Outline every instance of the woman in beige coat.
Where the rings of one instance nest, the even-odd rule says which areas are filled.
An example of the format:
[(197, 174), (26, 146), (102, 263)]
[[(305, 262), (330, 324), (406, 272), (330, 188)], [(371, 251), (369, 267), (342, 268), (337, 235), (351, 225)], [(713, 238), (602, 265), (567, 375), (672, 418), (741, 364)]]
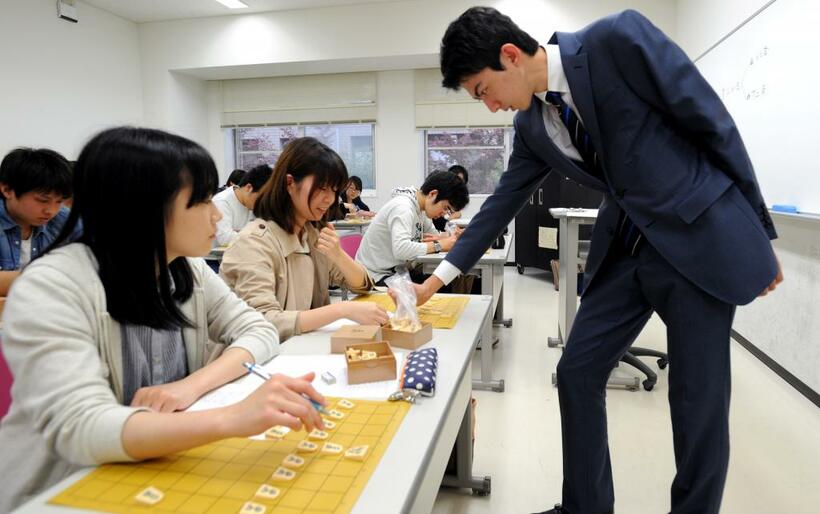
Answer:
[(247, 225), (224, 254), (220, 274), (233, 291), (277, 327), (281, 342), (294, 335), (314, 330), (339, 319), (346, 318), (362, 324), (384, 324), (389, 318), (381, 307), (369, 302), (341, 302), (329, 304), (328, 285), (345, 285), (354, 292), (363, 293), (371, 290), (373, 283), (363, 266), (356, 262), (341, 249), (336, 231), (326, 221), (337, 202), (339, 192), (348, 182), (347, 170), (341, 158), (331, 149), (314, 138), (307, 137), (294, 140), (287, 145), (276, 163), (272, 177), (262, 188), (254, 209), (257, 220)]

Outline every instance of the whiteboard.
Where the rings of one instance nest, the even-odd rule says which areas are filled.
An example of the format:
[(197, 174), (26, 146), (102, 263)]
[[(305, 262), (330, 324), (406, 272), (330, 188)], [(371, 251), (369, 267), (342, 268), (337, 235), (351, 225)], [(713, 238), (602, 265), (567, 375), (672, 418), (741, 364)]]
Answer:
[(797, 206), (800, 212), (820, 214), (820, 116), (820, 2), (813, 0), (775, 0), (695, 61), (698, 68), (725, 103), (736, 123), (750, 155), (764, 198), (768, 205), (785, 204)]

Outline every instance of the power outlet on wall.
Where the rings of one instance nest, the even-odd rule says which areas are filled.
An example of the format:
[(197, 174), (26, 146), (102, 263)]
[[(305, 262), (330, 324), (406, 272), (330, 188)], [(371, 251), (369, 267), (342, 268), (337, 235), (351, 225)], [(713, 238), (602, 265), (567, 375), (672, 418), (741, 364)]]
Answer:
[(75, 23), (79, 23), (78, 22), (77, 10), (75, 4), (75, 0), (57, 0), (57, 9), (59, 18)]

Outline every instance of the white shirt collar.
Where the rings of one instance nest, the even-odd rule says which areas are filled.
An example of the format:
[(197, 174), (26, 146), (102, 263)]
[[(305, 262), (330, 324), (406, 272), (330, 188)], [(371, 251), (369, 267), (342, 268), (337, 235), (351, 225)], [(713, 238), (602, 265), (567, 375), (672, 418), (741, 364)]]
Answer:
[[(548, 90), (561, 93), (569, 93), (569, 85), (562, 65), (562, 61), (559, 46), (556, 44), (548, 44), (544, 46), (547, 57)], [(541, 101), (546, 103), (545, 98), (547, 91), (534, 93)]]

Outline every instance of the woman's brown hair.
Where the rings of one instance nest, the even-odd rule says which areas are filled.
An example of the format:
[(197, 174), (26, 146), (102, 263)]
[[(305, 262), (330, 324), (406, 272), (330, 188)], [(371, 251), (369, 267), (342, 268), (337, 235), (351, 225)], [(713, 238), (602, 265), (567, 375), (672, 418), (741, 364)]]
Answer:
[[(336, 152), (313, 137), (296, 138), (287, 144), (276, 163), (271, 177), (260, 190), (260, 194), (254, 206), (254, 215), (259, 218), (275, 222), (287, 232), (293, 233), (295, 221), (293, 204), (287, 189), (287, 175), (291, 175), (297, 184), (307, 177), (313, 175), (314, 179), (309, 196), (311, 200), (316, 190), (325, 187), (330, 187), (336, 192), (334, 207), (338, 202), (339, 193), (349, 180), (345, 164)], [(324, 225), (333, 211), (332, 207), (315, 225), (320, 226)]]

